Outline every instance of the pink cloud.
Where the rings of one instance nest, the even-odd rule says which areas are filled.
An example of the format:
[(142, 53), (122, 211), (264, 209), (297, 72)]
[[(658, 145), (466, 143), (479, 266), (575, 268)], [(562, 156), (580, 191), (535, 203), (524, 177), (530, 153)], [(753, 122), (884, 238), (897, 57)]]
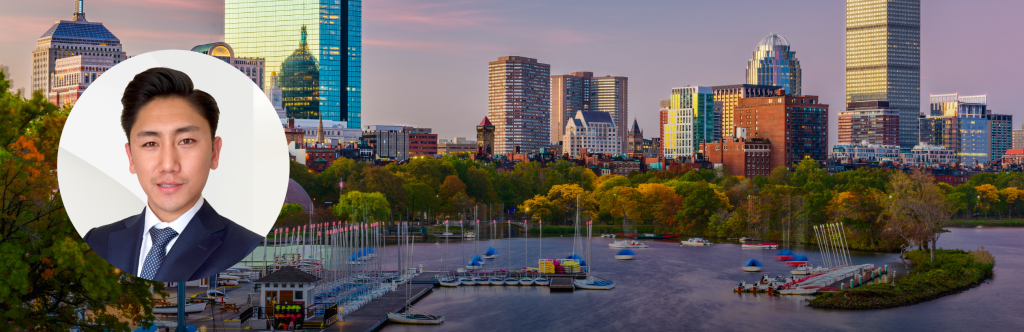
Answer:
[[(114, 6), (126, 6), (148, 8), (159, 10), (174, 9), (179, 10), (183, 9), (207, 12), (224, 13), (224, 0), (147, 0), (143, 1), (135, 0), (102, 0), (106, 2), (114, 3)], [(86, 3), (86, 13), (88, 14), (91, 3)], [(157, 15), (155, 12), (149, 15)]]
[(28, 38), (34, 42), (57, 21), (51, 17), (47, 18), (32, 16), (14, 16), (0, 15), (0, 22), (4, 22), (4, 33), (0, 34), (0, 41), (24, 41)]
[(422, 4), (414, 2), (396, 1), (363, 2), (363, 21), (423, 25), (438, 27), (464, 27), (479, 26), (500, 21), (500, 19), (492, 14), (500, 11), (494, 10), (473, 9), (467, 10), (456, 10), (452, 7), (464, 8), (473, 2), (469, 2), (442, 4)]

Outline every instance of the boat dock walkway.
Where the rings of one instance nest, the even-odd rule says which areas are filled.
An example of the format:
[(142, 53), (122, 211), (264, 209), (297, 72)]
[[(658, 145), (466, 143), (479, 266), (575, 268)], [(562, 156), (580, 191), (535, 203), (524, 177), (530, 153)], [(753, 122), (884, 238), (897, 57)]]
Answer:
[(778, 292), (783, 295), (807, 295), (822, 291), (827, 291), (831, 288), (845, 281), (847, 282), (851, 279), (861, 274), (864, 270), (873, 268), (874, 264), (863, 264), (851, 266), (843, 267), (818, 275), (813, 276), (803, 281), (788, 289)]
[[(409, 305), (415, 303), (430, 292), (435, 286), (428, 284), (414, 283), (410, 284), (404, 284), (399, 286), (396, 291), (386, 293), (384, 296), (373, 300), (354, 312), (343, 318), (344, 321), (339, 322), (327, 327), (324, 331), (377, 331), (387, 324), (387, 313), (400, 311)], [(412, 297), (405, 301), (407, 287), (411, 287)]]
[(563, 291), (570, 292), (574, 291), (573, 278), (563, 277), (558, 277), (554, 278), (551, 278), (551, 281), (549, 285), (551, 291)]

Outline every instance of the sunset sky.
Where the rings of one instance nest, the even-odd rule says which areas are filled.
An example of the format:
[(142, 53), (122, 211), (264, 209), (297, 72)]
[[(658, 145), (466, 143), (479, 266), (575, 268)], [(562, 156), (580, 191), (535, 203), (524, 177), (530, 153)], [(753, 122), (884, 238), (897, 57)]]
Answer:
[[(629, 118), (637, 118), (647, 137), (657, 136), (658, 100), (667, 98), (672, 86), (743, 84), (745, 67), (759, 39), (774, 31), (789, 40), (803, 69), (803, 93), (820, 96), (823, 103), (831, 104), (830, 143), (835, 143), (836, 113), (844, 107), (845, 1), (749, 0), (693, 1), (474, 1), (368, 0), (363, 2), (363, 124), (397, 124), (430, 127), (442, 138), (461, 136), (475, 138), (475, 126), (487, 112), (487, 63), (503, 55), (529, 56), (551, 65), (552, 74), (566, 74), (573, 71), (591, 71), (598, 75), (629, 76)], [(1014, 116), (1015, 129), (1024, 119), (1024, 108), (1019, 97), (1024, 89), (1024, 0), (922, 0), (921, 67), (922, 110), (927, 110), (928, 94), (959, 93), (967, 95), (989, 94), (989, 109)], [(189, 49), (195, 45), (223, 40), (223, 0), (85, 0), (86, 19), (102, 23), (119, 38), (129, 56), (162, 49)], [(28, 86), (31, 54), (36, 40), (58, 19), (70, 19), (73, 12), (72, 0), (2, 1), (0, 9), (0, 63), (11, 68), (16, 89)]]

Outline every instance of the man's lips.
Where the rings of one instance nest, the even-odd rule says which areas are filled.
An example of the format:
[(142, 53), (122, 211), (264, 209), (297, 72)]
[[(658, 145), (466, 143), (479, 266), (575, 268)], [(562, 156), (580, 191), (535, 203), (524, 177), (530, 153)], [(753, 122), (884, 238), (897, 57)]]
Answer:
[(160, 192), (165, 193), (173, 193), (179, 190), (183, 184), (181, 183), (156, 183), (157, 187)]

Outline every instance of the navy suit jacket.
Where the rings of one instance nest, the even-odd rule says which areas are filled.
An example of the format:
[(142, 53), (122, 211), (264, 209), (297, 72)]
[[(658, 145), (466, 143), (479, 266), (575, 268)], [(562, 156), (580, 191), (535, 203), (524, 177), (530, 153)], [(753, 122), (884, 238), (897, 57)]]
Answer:
[[(182, 282), (210, 277), (238, 263), (261, 243), (263, 237), (245, 228), (218, 214), (206, 200), (166, 255), (153, 280), (168, 282)], [(83, 237), (88, 245), (105, 260), (117, 268), (135, 275), (138, 270), (142, 238), (148, 230), (144, 229), (145, 209), (143, 212), (114, 223), (92, 229)]]

